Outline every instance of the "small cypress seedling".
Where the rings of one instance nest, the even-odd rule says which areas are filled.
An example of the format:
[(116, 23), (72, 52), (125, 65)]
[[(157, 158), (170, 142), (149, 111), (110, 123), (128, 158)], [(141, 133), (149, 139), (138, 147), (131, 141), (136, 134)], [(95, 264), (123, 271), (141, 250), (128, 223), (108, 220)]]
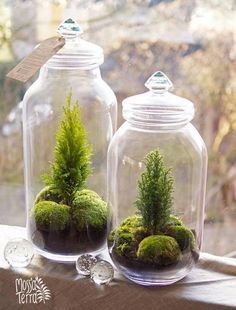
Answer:
[(149, 152), (145, 158), (144, 163), (147, 169), (142, 173), (138, 183), (138, 195), (137, 199), (135, 203), (138, 210), (142, 217), (143, 225), (149, 232), (151, 234), (156, 234), (161, 231), (162, 227), (167, 224), (167, 223), (170, 218), (173, 201), (172, 195), (173, 191), (173, 178), (171, 175), (171, 169), (165, 167), (163, 162), (163, 158), (159, 152), (159, 150)]
[(44, 181), (46, 185), (55, 190), (63, 203), (71, 205), (73, 198), (73, 194), (77, 191), (82, 189), (85, 187), (87, 178), (91, 172), (91, 164), (90, 160), (91, 156), (91, 148), (88, 143), (85, 130), (81, 120), (80, 111), (77, 100), (73, 106), (71, 106), (71, 92), (67, 98), (67, 102), (64, 108), (64, 119), (61, 121), (60, 126), (56, 135), (56, 143), (54, 153), (54, 160), (51, 164), (51, 169), (50, 173), (44, 176)]

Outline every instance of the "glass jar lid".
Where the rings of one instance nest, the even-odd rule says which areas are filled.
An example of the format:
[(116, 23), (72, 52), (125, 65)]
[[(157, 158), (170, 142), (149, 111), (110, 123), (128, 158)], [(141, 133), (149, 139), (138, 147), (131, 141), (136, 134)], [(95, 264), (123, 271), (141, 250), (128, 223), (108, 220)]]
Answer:
[(88, 70), (96, 67), (103, 63), (104, 59), (103, 49), (97, 45), (82, 39), (81, 35), (83, 31), (80, 25), (75, 21), (71, 17), (60, 24), (57, 30), (60, 35), (65, 38), (65, 44), (46, 64), (47, 67), (54, 68), (70, 69), (71, 68), (81, 68), (85, 70)]
[(123, 117), (127, 120), (138, 123), (145, 123), (149, 125), (158, 126), (162, 127), (166, 125), (184, 125), (193, 119), (194, 115), (194, 106), (192, 102), (184, 98), (174, 95), (169, 92), (173, 87), (172, 83), (166, 75), (162, 71), (157, 71), (146, 81), (145, 86), (150, 90), (147, 92), (126, 98), (123, 102)]

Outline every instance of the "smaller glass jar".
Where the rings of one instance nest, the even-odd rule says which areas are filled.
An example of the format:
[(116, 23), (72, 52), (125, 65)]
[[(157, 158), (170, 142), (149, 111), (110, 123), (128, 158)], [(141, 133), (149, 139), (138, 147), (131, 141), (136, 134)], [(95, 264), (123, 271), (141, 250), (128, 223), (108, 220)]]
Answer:
[(131, 280), (141, 285), (166, 285), (176, 282), (188, 274), (197, 261), (202, 241), (207, 162), (207, 151), (204, 143), (198, 132), (190, 122), (194, 115), (194, 108), (192, 102), (167, 92), (173, 86), (169, 79), (160, 71), (153, 74), (145, 84), (149, 91), (145, 93), (127, 98), (123, 102), (123, 116), (126, 120), (113, 137), (108, 152), (108, 202), (111, 208), (108, 241), (109, 253), (118, 270)]

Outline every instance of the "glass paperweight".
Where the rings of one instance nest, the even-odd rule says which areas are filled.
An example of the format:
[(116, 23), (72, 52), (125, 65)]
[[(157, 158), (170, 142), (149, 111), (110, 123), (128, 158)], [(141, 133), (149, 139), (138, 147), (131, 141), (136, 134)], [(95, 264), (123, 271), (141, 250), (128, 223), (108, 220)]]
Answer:
[(59, 25), (58, 31), (65, 39), (65, 45), (41, 68), (39, 77), (27, 91), (23, 101), (23, 121), (26, 203), (28, 215), (27, 228), (29, 238), (40, 254), (50, 259), (62, 261), (76, 261), (78, 256), (88, 252), (95, 255), (101, 252), (106, 247), (107, 221), (106, 185), (107, 181), (107, 148), (116, 129), (116, 99), (112, 90), (102, 79), (99, 67), (103, 62), (103, 51), (101, 47), (82, 39), (82, 29), (77, 22), (70, 18)]
[(85, 276), (89, 276), (91, 272), (91, 268), (96, 264), (97, 260), (98, 259), (94, 256), (90, 254), (84, 254), (79, 256), (76, 262), (76, 269), (78, 273)]
[(185, 99), (174, 95), (169, 92), (173, 85), (167, 76), (159, 70), (149, 78), (145, 85), (150, 90), (145, 93), (127, 98), (123, 102), (123, 115), (126, 121), (115, 134), (110, 145), (108, 155), (108, 203), (111, 209), (108, 223), (112, 222), (108, 236), (109, 253), (118, 270), (131, 280), (141, 285), (165, 285), (173, 283), (186, 276), (197, 262), (202, 241), (207, 163), (207, 153), (205, 145), (198, 132), (190, 122), (194, 115), (194, 108), (193, 103)]
[(21, 238), (16, 238), (7, 242), (7, 243), (4, 250), (4, 257), (5, 259), (11, 267), (15, 268), (26, 267), (30, 264), (34, 255), (34, 250), (32, 244), (28, 240)]
[(109, 284), (112, 280), (114, 276), (114, 270), (112, 265), (108, 262), (104, 260), (100, 260), (91, 268), (91, 272), (90, 276), (94, 283), (101, 285), (105, 285)]

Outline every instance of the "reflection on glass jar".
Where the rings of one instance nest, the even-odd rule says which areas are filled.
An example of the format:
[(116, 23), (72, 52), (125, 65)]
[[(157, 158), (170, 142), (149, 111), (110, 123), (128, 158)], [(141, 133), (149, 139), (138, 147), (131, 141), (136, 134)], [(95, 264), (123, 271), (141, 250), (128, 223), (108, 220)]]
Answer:
[(107, 206), (105, 200), (107, 173), (106, 169), (108, 145), (116, 129), (116, 99), (113, 92), (101, 77), (99, 66), (103, 61), (103, 52), (101, 48), (80, 38), (81, 28), (74, 20), (68, 19), (58, 27), (58, 31), (65, 37), (66, 45), (41, 68), (38, 80), (29, 88), (24, 97), (23, 112), (24, 146), (26, 201), (28, 214), (27, 219), (28, 236), (41, 254), (49, 258), (68, 261), (75, 260), (79, 254), (89, 252), (98, 253), (104, 248), (106, 239), (106, 230), (105, 225), (107, 213)]
[(165, 285), (174, 283), (188, 274), (198, 259), (200, 249), (202, 241), (205, 191), (207, 163), (207, 153), (205, 145), (197, 131), (190, 122), (194, 114), (194, 108), (191, 102), (183, 98), (178, 97), (168, 92), (172, 85), (169, 79), (161, 72), (157, 72), (144, 84), (151, 91), (125, 99), (123, 103), (123, 115), (126, 120), (113, 137), (108, 153), (108, 199), (110, 207), (110, 216), (108, 240), (109, 251), (112, 259), (117, 267), (126, 277), (135, 282), (144, 285)]

